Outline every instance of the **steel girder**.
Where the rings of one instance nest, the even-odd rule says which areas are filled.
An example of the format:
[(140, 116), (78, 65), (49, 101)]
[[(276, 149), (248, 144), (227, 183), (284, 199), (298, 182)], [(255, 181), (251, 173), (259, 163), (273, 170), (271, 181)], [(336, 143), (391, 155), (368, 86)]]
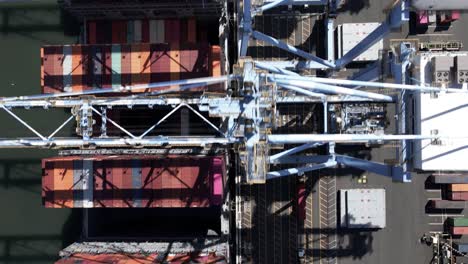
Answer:
[[(270, 36), (254, 30), (252, 27), (252, 17), (264, 11), (280, 5), (293, 4), (303, 5), (310, 1), (284, 0), (273, 0), (261, 6), (253, 6), (251, 0), (242, 0), (242, 9), (239, 14), (240, 18), (239, 23), (239, 38), (238, 42), (239, 52), (239, 57), (243, 57), (247, 55), (247, 49), (250, 38), (255, 38), (299, 56), (305, 59), (306, 63), (295, 63), (294, 69), (302, 68), (327, 69), (334, 69), (338, 70), (344, 67), (369, 48), (384, 37), (394, 29), (401, 27), (402, 24), (409, 21), (409, 11), (410, 5), (409, 0), (400, 0), (394, 4), (389, 12), (386, 20), (363, 40), (341, 58), (334, 62), (334, 56), (333, 19), (328, 19), (326, 24), (327, 34), (327, 60), (318, 57), (309, 53), (296, 48)], [(323, 6), (328, 1), (311, 1)], [(282, 65), (288, 65), (287, 63)]]
[[(90, 97), (88, 91), (85, 98), (72, 96), (68, 93), (52, 95), (29, 96), (0, 99), (0, 107), (38, 137), (31, 138), (0, 139), (0, 148), (99, 148), (122, 147), (132, 148), (172, 146), (204, 146), (214, 144), (226, 145), (235, 143), (239, 148), (239, 153), (248, 182), (255, 183), (265, 182), (269, 178), (293, 174), (298, 174), (339, 164), (358, 167), (400, 179), (409, 179), (404, 174), (405, 170), (395, 168), (374, 166), (366, 161), (361, 161), (351, 158), (342, 158), (334, 153), (334, 144), (380, 142), (390, 140), (406, 140), (435, 139), (443, 135), (397, 135), (293, 134), (279, 135), (271, 133), (276, 125), (276, 105), (282, 103), (290, 104), (308, 102), (320, 103), (324, 105), (324, 132), (327, 133), (327, 104), (334, 101), (342, 102), (347, 97), (355, 100), (386, 101), (387, 97), (379, 94), (353, 90), (339, 86), (357, 84), (353, 81), (305, 77), (282, 74), (268, 74), (263, 71), (256, 70), (256, 63), (249, 59), (244, 59), (234, 69), (233, 75), (216, 78), (194, 79), (152, 84), (149, 87), (181, 86), (233, 81), (240, 84), (235, 97), (224, 95), (212, 96), (204, 95), (185, 99), (159, 96), (135, 95), (105, 98)], [(217, 136), (201, 137), (185, 137), (149, 136), (150, 132), (180, 108), (187, 108), (202, 118), (215, 132)], [(129, 109), (146, 107), (151, 108), (163, 106), (173, 106), (172, 110), (138, 136), (107, 116), (106, 109), (123, 105)], [(50, 135), (44, 135), (14, 113), (15, 108), (37, 109), (60, 108), (68, 108), (72, 110), (72, 115)], [(110, 123), (127, 135), (125, 138), (107, 137), (104, 130), (103, 137), (93, 137), (92, 114), (102, 117), (102, 122)], [(56, 138), (56, 133), (75, 119), (80, 137)], [(310, 148), (317, 147), (324, 144), (328, 144), (329, 156), (301, 156), (293, 155)], [(270, 146), (284, 144), (304, 144), (289, 150), (270, 156)], [(303, 166), (275, 172), (269, 172), (269, 164), (307, 164)], [(410, 85), (393, 84), (395, 89), (403, 89), (433, 92), (432, 87), (422, 87)], [(288, 96), (284, 97), (276, 92), (279, 87), (302, 93), (305, 97)], [(201, 111), (212, 117), (222, 118), (224, 126), (218, 127), (202, 116)], [(376, 83), (359, 82), (366, 86)], [(453, 92), (449, 88), (445, 92)]]

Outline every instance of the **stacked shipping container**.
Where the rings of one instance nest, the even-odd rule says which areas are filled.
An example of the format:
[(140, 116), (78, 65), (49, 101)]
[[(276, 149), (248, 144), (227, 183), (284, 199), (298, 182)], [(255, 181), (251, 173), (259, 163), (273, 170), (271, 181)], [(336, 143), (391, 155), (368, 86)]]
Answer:
[(432, 208), (437, 209), (463, 209), (465, 206), (465, 201), (457, 201), (439, 200), (430, 200)]
[[(455, 184), (451, 184), (449, 187), (450, 191), (450, 198), (451, 200), (455, 200), (468, 201), (468, 184), (464, 183), (459, 183)], [(467, 182), (464, 180), (467, 180), (467, 176), (466, 176), (461, 177), (460, 175), (458, 182)]]
[(138, 254), (121, 254), (115, 253), (113, 254), (100, 254), (96, 255), (88, 254), (75, 254), (68, 258), (64, 258), (54, 263), (57, 264), (74, 264), (78, 263), (83, 264), (106, 263), (129, 263), (147, 264), (166, 263), (170, 264), (195, 263), (215, 263), (220, 264), (227, 263), (225, 257), (217, 256), (214, 254), (204, 255), (190, 254), (186, 254), (163, 256), (160, 254), (152, 254), (148, 255)]
[(460, 174), (434, 174), (430, 176), (431, 181), (436, 184), (448, 184), (449, 193), (448, 194), (448, 199), (456, 201), (468, 201), (468, 175)]
[(42, 196), (45, 207), (52, 208), (77, 208), (110, 207), (116, 208), (129, 207), (139, 208), (156, 207), (203, 207), (216, 206), (222, 204), (225, 169), (225, 163), (223, 157), (219, 156), (209, 157), (169, 156), (165, 157), (157, 156), (96, 156), (88, 158), (76, 156), (44, 159), (42, 162), (43, 170), (42, 182), (43, 188)]
[(169, 43), (173, 44), (184, 43), (208, 42), (206, 28), (199, 27), (197, 21), (192, 17), (187, 19), (144, 20), (116, 20), (108, 21), (104, 20), (88, 21), (87, 26), (86, 44), (107, 44), (112, 43), (116, 44), (135, 43)]
[[(115, 88), (133, 85), (202, 77), (215, 76), (221, 75), (220, 61), (221, 51), (219, 46), (211, 46), (206, 43), (160, 44), (145, 44), (119, 45), (80, 45), (46, 46), (41, 49), (42, 64), (41, 69), (41, 81), (42, 93), (53, 93), (88, 90), (102, 88)], [(213, 86), (213, 91), (219, 91), (221, 86)], [(144, 92), (144, 89), (134, 92)]]
[(450, 218), (449, 221), (451, 232), (454, 235), (459, 235), (468, 234), (468, 218)]

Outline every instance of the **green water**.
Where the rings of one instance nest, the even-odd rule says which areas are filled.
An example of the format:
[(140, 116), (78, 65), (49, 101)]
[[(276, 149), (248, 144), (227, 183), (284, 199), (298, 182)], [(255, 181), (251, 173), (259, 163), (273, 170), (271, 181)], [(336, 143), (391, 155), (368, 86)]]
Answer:
[[(41, 198), (41, 158), (55, 155), (55, 151), (45, 150), (10, 150), (0, 149), (0, 263), (52, 263), (57, 257), (58, 251), (78, 237), (80, 229), (79, 222), (79, 211), (74, 211), (67, 209), (43, 209)], [(40, 93), (40, 46), (48, 44), (69, 44), (76, 43), (77, 35), (70, 34), (69, 19), (61, 13), (55, 1), (30, 1), (34, 3), (23, 3), (0, 3), (0, 96), (8, 96)], [(67, 118), (67, 113), (63, 110), (40, 113), (44, 111), (31, 110), (15, 112), (30, 123), (37, 129), (45, 134), (50, 133), (62, 121)], [(0, 136), (32, 136), (29, 132), (2, 111), (0, 115)]]

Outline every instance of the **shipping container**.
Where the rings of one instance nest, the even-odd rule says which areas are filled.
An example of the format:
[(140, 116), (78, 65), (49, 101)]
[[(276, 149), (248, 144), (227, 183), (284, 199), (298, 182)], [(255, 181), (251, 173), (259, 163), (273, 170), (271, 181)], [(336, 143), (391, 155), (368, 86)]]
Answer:
[(455, 218), (450, 218), (449, 221), (450, 225), (457, 227), (468, 227), (468, 218), (457, 217)]
[(450, 195), (450, 199), (453, 200), (468, 201), (468, 192), (451, 192)]
[(468, 175), (460, 174), (434, 174), (432, 175), (431, 176), (431, 180), (433, 183), (440, 184), (457, 184), (461, 183), (464, 184), (468, 184)]
[[(42, 59), (41, 74), (42, 93), (55, 93), (107, 88), (115, 88), (175, 80), (215, 76), (221, 76), (221, 50), (219, 46), (212, 46), (207, 43), (185, 43), (181, 44), (152, 44), (86, 45), (44, 46), (41, 50)], [(221, 84), (198, 88), (192, 90), (221, 91), (225, 91)], [(145, 92), (144, 88), (133, 92)]]
[(468, 227), (451, 227), (451, 231), (452, 235), (461, 235), (468, 234)]
[(194, 263), (199, 263), (222, 264), (227, 263), (225, 257), (221, 256), (217, 256), (214, 254), (198, 254), (194, 253), (190, 254), (185, 254), (162, 256), (156, 253), (147, 255), (141, 254), (125, 254), (113, 253), (93, 255), (91, 254), (78, 253), (66, 258), (63, 258), (54, 263), (59, 264), (74, 264), (78, 263), (83, 264), (108, 263), (134, 263), (145, 264), (166, 263), (171, 264)]
[(450, 187), (450, 191), (455, 192), (464, 192), (468, 191), (468, 184), (451, 184)]
[(457, 201), (439, 200), (431, 200), (431, 204), (432, 208), (439, 209), (463, 209), (465, 206), (465, 201)]
[(464, 253), (468, 253), (468, 244), (461, 243), (457, 243), (455, 246), (456, 249), (460, 252)]
[(201, 29), (195, 18), (178, 18), (176, 19), (152, 20), (114, 20), (110, 21), (102, 20), (93, 20), (87, 21), (87, 33), (86, 44), (115, 44), (148, 43), (166, 43), (175, 44), (188, 43), (207, 42), (206, 34), (197, 34)]
[(298, 219), (301, 221), (305, 221), (306, 219), (306, 201), (307, 195), (305, 185), (305, 183), (298, 183), (297, 187), (298, 195), (297, 205), (298, 211)]
[(50, 208), (94, 208), (98, 207), (121, 208), (139, 208), (156, 207), (173, 208), (218, 206), (222, 204), (225, 176), (225, 162), (222, 156), (116, 156), (96, 156), (89, 158), (71, 156), (44, 159), (42, 163), (43, 167), (43, 190), (42, 194), (44, 206)]

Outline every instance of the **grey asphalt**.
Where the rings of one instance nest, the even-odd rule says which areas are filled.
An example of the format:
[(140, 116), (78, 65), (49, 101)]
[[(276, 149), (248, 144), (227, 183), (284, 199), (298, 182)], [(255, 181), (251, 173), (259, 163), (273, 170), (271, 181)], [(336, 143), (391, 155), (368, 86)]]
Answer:
[[(381, 230), (369, 231), (363, 230), (351, 231), (338, 228), (336, 237), (338, 242), (337, 263), (430, 263), (432, 256), (431, 248), (418, 242), (419, 238), (425, 233), (430, 232), (444, 231), (443, 223), (447, 216), (446, 214), (426, 213), (425, 207), (430, 198), (440, 198), (442, 194), (439, 186), (427, 191), (425, 184), (428, 174), (413, 173), (412, 183), (403, 183), (395, 182), (390, 178), (366, 172), (346, 169), (336, 169), (328, 173), (336, 175), (336, 183), (337, 189), (352, 188), (382, 188), (386, 189), (387, 227)], [(416, 38), (425, 41), (432, 39), (442, 39), (460, 40), (468, 46), (468, 34), (466, 34), (466, 23), (468, 19), (468, 14), (462, 12), (460, 20), (455, 22), (448, 28), (442, 28), (430, 25), (424, 32), (410, 34), (410, 27), (407, 23), (399, 30), (393, 32), (384, 39), (384, 46), (387, 47), (390, 39)], [(338, 14), (335, 25), (346, 23), (383, 22), (386, 15), (383, 11), (394, 0), (362, 0), (349, 0), (351, 6)], [(393, 147), (383, 147), (370, 150), (371, 160), (382, 162), (387, 159), (394, 159), (397, 149)], [(368, 180), (367, 184), (358, 183), (358, 176), (366, 175)], [(316, 223), (318, 228), (318, 218), (319, 206), (317, 202), (314, 212)], [(393, 106), (388, 106), (390, 120), (393, 120)], [(316, 187), (314, 200), (318, 201), (318, 184)], [(394, 130), (394, 124), (390, 124), (388, 134)], [(466, 237), (459, 240), (466, 242)]]

